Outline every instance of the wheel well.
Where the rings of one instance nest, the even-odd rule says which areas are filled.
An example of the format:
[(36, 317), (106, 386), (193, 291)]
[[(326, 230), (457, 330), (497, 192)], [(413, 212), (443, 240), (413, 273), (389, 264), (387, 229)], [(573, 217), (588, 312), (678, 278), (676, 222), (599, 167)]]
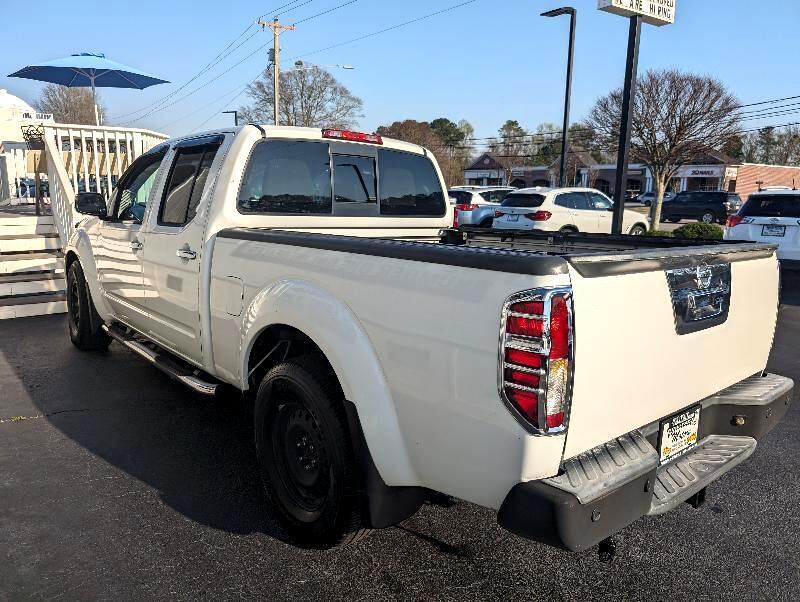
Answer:
[(277, 324), (268, 327), (259, 333), (252, 344), (247, 366), (249, 388), (254, 391), (265, 374), (274, 366), (288, 359), (309, 355), (317, 356), (338, 383), (334, 370), (325, 355), (316, 343), (306, 334), (292, 326)]
[(74, 262), (78, 260), (78, 257), (76, 253), (72, 251), (70, 251), (66, 254), (64, 263), (65, 267), (65, 274), (69, 269), (70, 265)]
[(641, 222), (638, 222), (634, 224), (631, 229), (632, 229), (638, 226), (642, 227), (646, 232), (648, 230), (648, 226), (645, 224)]
[(560, 230), (560, 232), (564, 232), (577, 233), (579, 232), (578, 228), (573, 226), (563, 226)]

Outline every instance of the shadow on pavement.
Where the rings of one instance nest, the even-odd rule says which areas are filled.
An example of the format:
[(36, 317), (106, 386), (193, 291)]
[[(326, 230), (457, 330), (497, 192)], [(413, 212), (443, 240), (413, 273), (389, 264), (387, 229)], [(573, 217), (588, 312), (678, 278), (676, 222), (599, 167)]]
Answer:
[[(163, 502), (190, 519), (214, 528), (240, 534), (259, 532), (283, 539), (283, 535), (273, 520), (262, 488), (253, 445), (252, 408), (238, 395), (222, 400), (210, 400), (191, 394), (142, 360), (114, 343), (107, 352), (81, 353), (72, 346), (67, 335), (65, 317), (59, 316), (16, 320), (4, 322), (0, 353), (16, 374), (16, 387), (7, 388), (3, 406), (13, 407), (14, 415), (41, 414), (56, 428), (90, 452), (157, 490)], [(25, 396), (33, 407), (27, 410), (21, 409)], [(0, 418), (7, 418), (8, 407), (0, 407)], [(49, 346), (44, 354), (40, 348), (44, 341)]]

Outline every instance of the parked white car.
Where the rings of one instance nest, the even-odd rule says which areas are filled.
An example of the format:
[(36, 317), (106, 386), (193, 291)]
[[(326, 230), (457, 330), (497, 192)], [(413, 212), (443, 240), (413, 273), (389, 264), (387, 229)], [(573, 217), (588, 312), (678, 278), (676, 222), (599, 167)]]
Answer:
[[(597, 190), (579, 187), (551, 189), (538, 187), (518, 190), (506, 196), (501, 205), (496, 211), (492, 227), (496, 229), (599, 233), (611, 233), (613, 201)], [(635, 211), (625, 210), (623, 216), (623, 232), (638, 236), (645, 235), (648, 230), (648, 217)]]
[(745, 240), (778, 244), (777, 256), (782, 266), (787, 267), (793, 265), (800, 266), (800, 190), (775, 187), (752, 194), (737, 214), (728, 217), (724, 231), (724, 240)]

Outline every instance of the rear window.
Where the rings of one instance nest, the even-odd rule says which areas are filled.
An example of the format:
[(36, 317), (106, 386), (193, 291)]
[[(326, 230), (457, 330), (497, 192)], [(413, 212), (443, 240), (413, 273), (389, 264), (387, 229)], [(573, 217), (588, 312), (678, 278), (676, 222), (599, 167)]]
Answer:
[(533, 208), (541, 206), (545, 200), (545, 196), (540, 194), (512, 193), (505, 197), (501, 205), (505, 207)]
[(246, 169), (238, 200), (239, 211), (245, 213), (332, 214), (332, 199), (328, 143), (271, 140), (259, 143), (255, 148)]
[(448, 192), (449, 197), (455, 199), (458, 204), (467, 204), (471, 202), (472, 198), (472, 193), (470, 192), (459, 190), (452, 190)]
[(446, 212), (445, 196), (440, 181), (431, 161), (426, 157), (409, 153), (380, 149), (378, 155), (380, 214), (385, 215), (442, 217)]
[(740, 210), (739, 214), (743, 216), (760, 217), (777, 217), (800, 218), (800, 194), (796, 195), (752, 195)]

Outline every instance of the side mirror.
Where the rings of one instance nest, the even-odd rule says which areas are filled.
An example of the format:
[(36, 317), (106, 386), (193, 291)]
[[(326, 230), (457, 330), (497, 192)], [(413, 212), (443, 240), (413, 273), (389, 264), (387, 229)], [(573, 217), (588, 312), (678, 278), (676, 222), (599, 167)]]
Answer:
[(105, 217), (107, 210), (105, 198), (102, 194), (95, 192), (81, 192), (76, 195), (75, 202), (75, 207), (76, 211), (82, 214), (100, 217)]

